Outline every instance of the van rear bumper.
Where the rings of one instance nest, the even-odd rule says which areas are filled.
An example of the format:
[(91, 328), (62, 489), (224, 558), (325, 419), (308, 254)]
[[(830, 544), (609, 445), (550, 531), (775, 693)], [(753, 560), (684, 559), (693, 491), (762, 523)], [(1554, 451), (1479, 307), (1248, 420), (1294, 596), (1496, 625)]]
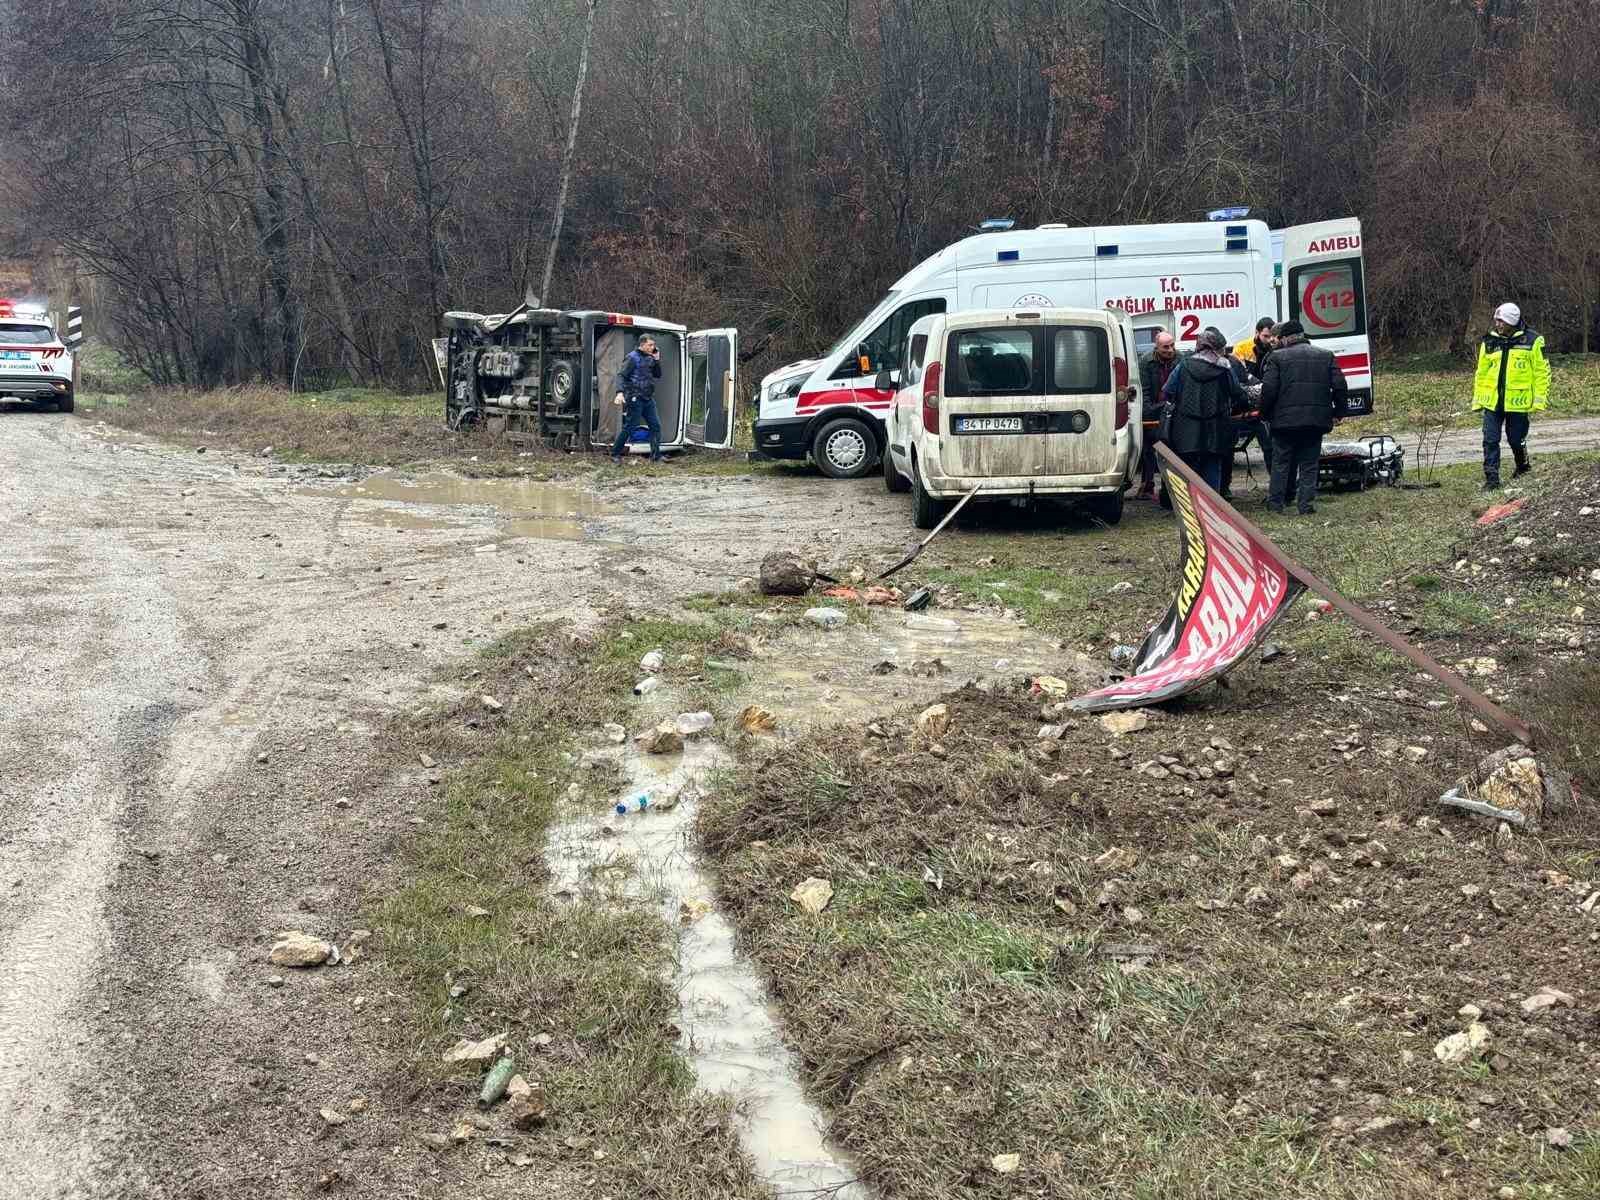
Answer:
[(1124, 471), (1114, 471), (1095, 475), (1048, 476), (1000, 476), (978, 477), (930, 476), (924, 478), (924, 489), (932, 496), (946, 498), (963, 496), (979, 483), (984, 484), (980, 496), (1079, 495), (1122, 491), (1127, 486)]

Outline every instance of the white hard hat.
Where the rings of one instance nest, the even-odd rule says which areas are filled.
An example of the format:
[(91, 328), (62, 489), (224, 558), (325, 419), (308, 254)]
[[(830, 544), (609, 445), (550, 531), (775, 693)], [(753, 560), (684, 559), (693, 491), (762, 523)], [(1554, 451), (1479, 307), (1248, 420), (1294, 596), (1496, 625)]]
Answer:
[(1516, 303), (1506, 302), (1496, 308), (1493, 315), (1495, 320), (1501, 321), (1510, 326), (1516, 326), (1520, 324), (1522, 315), (1520, 308)]

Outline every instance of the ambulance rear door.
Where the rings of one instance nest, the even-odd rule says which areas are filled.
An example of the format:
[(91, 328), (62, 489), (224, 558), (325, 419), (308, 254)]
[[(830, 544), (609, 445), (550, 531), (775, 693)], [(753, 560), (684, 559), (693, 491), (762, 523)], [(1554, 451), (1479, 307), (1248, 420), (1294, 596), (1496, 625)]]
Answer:
[(1283, 232), (1283, 273), (1286, 317), (1302, 324), (1309, 342), (1333, 353), (1348, 385), (1346, 415), (1358, 415), (1372, 412), (1372, 367), (1365, 292), (1360, 221), (1354, 217), (1285, 228)]

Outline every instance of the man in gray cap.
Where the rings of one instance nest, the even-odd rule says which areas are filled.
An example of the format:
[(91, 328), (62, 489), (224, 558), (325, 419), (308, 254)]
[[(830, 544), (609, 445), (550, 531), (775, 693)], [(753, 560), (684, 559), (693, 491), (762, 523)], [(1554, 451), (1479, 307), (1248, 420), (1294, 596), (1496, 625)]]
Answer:
[(1494, 310), (1492, 328), (1481, 341), (1474, 385), (1473, 408), (1483, 412), (1483, 445), (1484, 491), (1500, 488), (1500, 445), (1502, 434), (1511, 447), (1515, 463), (1514, 477), (1520, 477), (1531, 470), (1525, 445), (1532, 411), (1543, 410), (1547, 407), (1550, 369), (1544, 355), (1544, 338), (1524, 324), (1520, 307), (1507, 301)]

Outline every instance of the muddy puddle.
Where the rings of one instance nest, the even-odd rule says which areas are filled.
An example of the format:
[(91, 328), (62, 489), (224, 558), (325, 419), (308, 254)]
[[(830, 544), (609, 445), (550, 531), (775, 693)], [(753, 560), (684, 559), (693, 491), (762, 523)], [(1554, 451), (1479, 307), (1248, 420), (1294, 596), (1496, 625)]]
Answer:
[(307, 487), (299, 490), (302, 495), (335, 498), (363, 503), (353, 504), (350, 519), (399, 530), (429, 530), (462, 528), (467, 518), (487, 509), (496, 519), (497, 530), (503, 537), (566, 540), (582, 539), (585, 519), (610, 513), (612, 509), (594, 494), (539, 481), (519, 479), (474, 479), (437, 473), (405, 478), (380, 473), (337, 487)]
[(556, 829), (548, 852), (556, 895), (578, 902), (605, 903), (621, 898), (653, 905), (678, 935), (674, 983), (680, 1002), (681, 1049), (703, 1089), (735, 1098), (741, 1139), (759, 1174), (781, 1195), (836, 1196), (843, 1200), (865, 1200), (868, 1194), (857, 1182), (854, 1167), (827, 1142), (825, 1118), (807, 1101), (792, 1058), (765, 1001), (764, 985), (750, 964), (735, 952), (735, 929), (712, 905), (712, 889), (692, 846), (698, 799), (716, 772), (732, 765), (729, 753), (713, 741), (689, 741), (684, 753), (667, 756), (644, 755), (630, 744), (590, 751), (590, 757), (618, 764), (625, 782), (611, 801), (649, 788), (652, 802), (644, 811), (619, 816), (595, 800), (591, 812)]
[(825, 631), (811, 627), (785, 629), (760, 642), (755, 661), (728, 664), (749, 677), (738, 693), (744, 703), (759, 703), (776, 714), (781, 728), (793, 729), (871, 719), (901, 704), (922, 700), (966, 684), (1023, 675), (1048, 674), (1094, 686), (1099, 681), (1103, 667), (1080, 652), (1059, 649), (1056, 641), (996, 614), (942, 609), (917, 614), (875, 609), (868, 623), (853, 622), (837, 630)]

